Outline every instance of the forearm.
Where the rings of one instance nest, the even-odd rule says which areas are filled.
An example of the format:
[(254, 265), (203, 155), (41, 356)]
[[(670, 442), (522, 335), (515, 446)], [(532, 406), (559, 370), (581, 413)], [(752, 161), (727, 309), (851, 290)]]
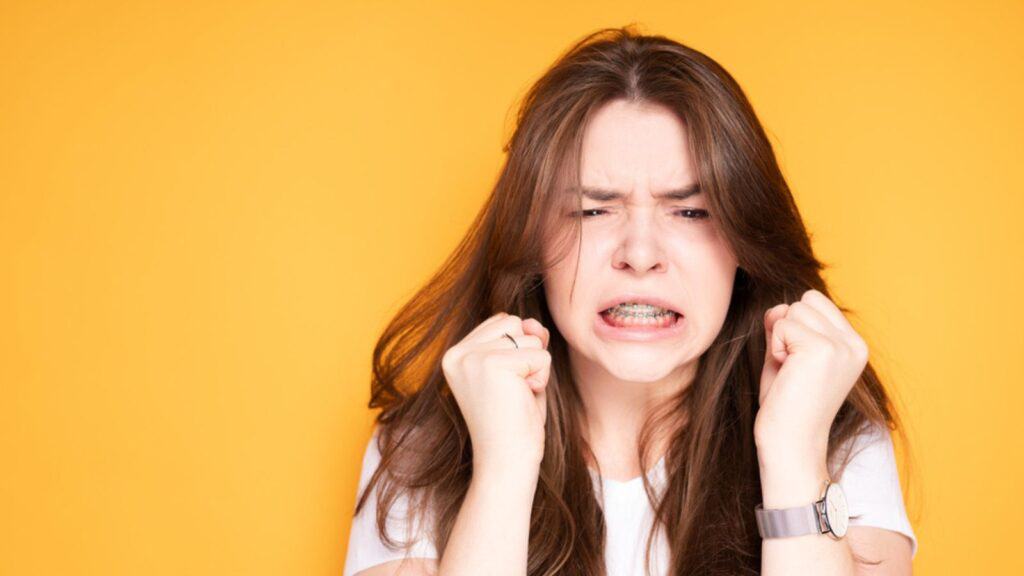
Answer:
[(527, 556), (531, 511), (538, 478), (537, 467), (513, 461), (503, 465), (482, 466), (475, 469), (466, 497), (458, 514), (439, 566), (438, 576), (456, 576), (485, 574), (500, 576), (524, 576), (527, 572)]
[[(777, 509), (806, 505), (820, 499), (828, 472), (824, 454), (817, 451), (772, 450), (765, 447), (759, 447), (763, 507)], [(855, 574), (855, 566), (848, 538), (835, 539), (827, 534), (810, 534), (796, 537), (766, 538), (762, 540), (762, 575), (767, 576), (781, 576), (795, 574), (814, 574), (824, 576), (851, 576)]]

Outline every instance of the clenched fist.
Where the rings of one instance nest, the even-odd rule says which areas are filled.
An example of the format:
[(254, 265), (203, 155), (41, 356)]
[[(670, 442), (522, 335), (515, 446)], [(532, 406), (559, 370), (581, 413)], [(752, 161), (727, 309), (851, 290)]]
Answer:
[(550, 374), (551, 356), (547, 349), (550, 332), (533, 318), (524, 319), (501, 312), (482, 322), (458, 343), (447, 350), (442, 359), (443, 373), (469, 429), (473, 448), (474, 466), (505, 462), (522, 462), (539, 465), (544, 453), (546, 410), (546, 387)]

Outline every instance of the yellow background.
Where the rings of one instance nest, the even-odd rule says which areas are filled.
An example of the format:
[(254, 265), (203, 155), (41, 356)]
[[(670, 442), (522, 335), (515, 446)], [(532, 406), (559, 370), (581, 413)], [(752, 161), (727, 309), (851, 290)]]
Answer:
[(544, 2), (481, 4), (477, 2), (3, 2), (0, 14), (0, 574), (341, 574), (362, 450), (369, 435), (369, 363), (372, 346), (388, 318), (454, 247), (493, 184), (518, 97), (571, 42), (595, 28), (635, 22), (709, 53), (736, 76), (766, 124), (839, 300), (856, 310), (855, 325), (871, 345), (873, 360), (901, 400), (914, 444), (907, 505), (922, 546), (914, 564), (920, 574), (1006, 574), (1024, 571), (1018, 548), (1021, 486), (1022, 325), (1024, 6), (1020, 1), (954, 2)]

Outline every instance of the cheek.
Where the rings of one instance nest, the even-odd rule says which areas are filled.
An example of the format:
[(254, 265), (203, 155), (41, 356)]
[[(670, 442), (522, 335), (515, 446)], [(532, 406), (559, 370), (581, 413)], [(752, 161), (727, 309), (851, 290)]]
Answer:
[(574, 279), (576, 280), (575, 293), (575, 298), (581, 297), (585, 284), (582, 280), (588, 277), (590, 271), (584, 264), (585, 256), (588, 251), (587, 245), (580, 247), (574, 239), (560, 238), (557, 247), (561, 252), (555, 252), (555, 247), (548, 246), (543, 253), (543, 260), (546, 265), (544, 273), (545, 295), (554, 315), (556, 308), (567, 309)]
[[(546, 270), (544, 276), (544, 292), (550, 313), (556, 322), (562, 324), (569, 315), (570, 307), (569, 297), (572, 286), (572, 277), (576, 266), (567, 258)], [(577, 283), (577, 296), (579, 292), (579, 287)]]
[(729, 251), (721, 250), (713, 253), (705, 265), (706, 272), (705, 276), (704, 297), (707, 304), (707, 309), (716, 333), (721, 327), (727, 315), (732, 296), (733, 286), (736, 270), (736, 261)]
[(553, 322), (565, 339), (574, 345), (580, 344), (580, 339), (590, 331), (593, 319), (589, 312), (590, 304), (593, 300), (593, 282), (587, 282), (599, 277), (593, 266), (589, 266), (585, 257), (588, 250), (585, 245), (582, 249), (582, 259), (577, 257), (577, 250), (574, 246), (568, 255), (544, 272), (544, 291), (547, 304)]
[(702, 307), (715, 316), (724, 315), (731, 298), (737, 263), (732, 251), (723, 242), (709, 241), (700, 243), (689, 243), (680, 248), (680, 265), (684, 267), (684, 284), (690, 288), (692, 299), (702, 303)]
[(737, 266), (737, 262), (731, 251), (720, 245), (715, 245), (708, 250), (704, 256), (704, 267), (708, 272), (706, 276), (712, 285), (722, 288), (730, 288), (732, 284)]

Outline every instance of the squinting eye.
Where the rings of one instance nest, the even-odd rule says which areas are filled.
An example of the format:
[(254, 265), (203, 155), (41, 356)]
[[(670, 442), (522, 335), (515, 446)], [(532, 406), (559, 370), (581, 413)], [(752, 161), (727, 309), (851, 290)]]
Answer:
[(678, 214), (684, 214), (683, 218), (692, 219), (702, 219), (710, 217), (708, 211), (700, 209), (684, 209), (676, 212)]
[[(685, 219), (689, 219), (696, 220), (709, 218), (709, 213), (707, 210), (699, 209), (683, 209), (675, 212), (675, 214), (679, 214)], [(573, 212), (570, 215), (574, 217), (579, 216), (585, 219), (607, 213), (606, 210), (600, 209), (584, 209), (584, 210)]]

